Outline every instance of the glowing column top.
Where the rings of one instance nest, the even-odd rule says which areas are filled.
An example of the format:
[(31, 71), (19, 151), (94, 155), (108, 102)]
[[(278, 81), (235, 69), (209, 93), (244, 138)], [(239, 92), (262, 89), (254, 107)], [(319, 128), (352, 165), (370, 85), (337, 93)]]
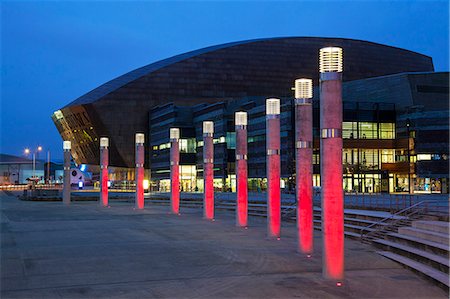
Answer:
[(101, 137), (100, 140), (100, 146), (101, 148), (105, 148), (109, 147), (109, 139), (106, 137)]
[(213, 121), (204, 121), (203, 124), (203, 134), (213, 134), (214, 132), (214, 125)]
[(279, 115), (280, 113), (280, 99), (276, 98), (270, 98), (266, 100), (266, 115)]
[(339, 72), (339, 73), (343, 71), (343, 53), (342, 48), (338, 47), (328, 47), (320, 49), (319, 54), (319, 69), (320, 73), (333, 72)]
[(135, 143), (138, 144), (144, 144), (145, 142), (145, 135), (142, 133), (136, 133), (135, 138)]
[(300, 78), (302, 79), (296, 79), (295, 82), (295, 98), (298, 99), (311, 99), (313, 96), (313, 88), (312, 79)]
[(63, 150), (66, 151), (70, 151), (71, 149), (71, 141), (63, 141)]
[(180, 136), (180, 129), (178, 128), (170, 128), (169, 137), (170, 135), (170, 140), (175, 140), (173, 141), (179, 140)]

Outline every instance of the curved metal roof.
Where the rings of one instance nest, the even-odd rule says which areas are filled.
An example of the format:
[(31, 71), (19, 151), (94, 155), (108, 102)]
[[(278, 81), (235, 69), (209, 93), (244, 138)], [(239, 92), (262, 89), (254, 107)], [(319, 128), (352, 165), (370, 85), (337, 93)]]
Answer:
[(369, 45), (378, 46), (386, 48), (396, 49), (402, 52), (407, 52), (420, 56), (429, 58), (431, 60), (428, 56), (408, 50), (371, 42), (360, 40), (341, 38), (302, 37), (277, 37), (273, 38), (267, 38), (255, 39), (233, 42), (207, 47), (181, 54), (155, 62), (129, 72), (105, 83), (82, 96), (73, 101), (64, 107), (91, 103), (122, 87), (131, 82), (160, 69), (193, 57), (223, 49), (245, 44), (277, 40), (280, 42), (294, 40), (328, 41), (331, 45), (336, 42), (341, 41), (361, 43)]

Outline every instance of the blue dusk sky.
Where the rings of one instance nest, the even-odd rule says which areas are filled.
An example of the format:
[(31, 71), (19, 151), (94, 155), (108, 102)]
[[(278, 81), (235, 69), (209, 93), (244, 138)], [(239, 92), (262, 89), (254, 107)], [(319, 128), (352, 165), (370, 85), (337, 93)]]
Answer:
[(436, 71), (449, 71), (449, 1), (187, 1), (156, 1), (124, 2), (102, 1), (98, 2), (68, 1), (1, 1), (1, 152), (21, 156), (25, 147), (36, 148), (39, 144), (54, 157), (62, 158), (62, 141), (50, 117), (53, 112), (101, 84), (134, 69), (170, 56), (212, 45), (248, 39), (283, 36), (304, 36), (337, 37), (360, 39), (412, 50), (432, 57)]

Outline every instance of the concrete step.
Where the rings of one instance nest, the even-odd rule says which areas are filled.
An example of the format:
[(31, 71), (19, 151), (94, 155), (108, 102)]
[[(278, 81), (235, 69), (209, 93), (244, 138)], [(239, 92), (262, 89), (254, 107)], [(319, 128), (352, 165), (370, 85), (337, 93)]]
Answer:
[(449, 275), (430, 267), (408, 258), (391, 252), (385, 251), (378, 251), (377, 253), (388, 258), (397, 262), (421, 274), (426, 277), (435, 281), (444, 286), (449, 287)]
[(372, 239), (373, 244), (381, 249), (388, 250), (395, 253), (402, 255), (417, 261), (432, 267), (440, 271), (448, 274), (449, 270), (449, 262), (448, 258), (443, 256), (427, 252), (410, 246), (387, 240), (383, 239)]
[(416, 248), (432, 253), (447, 257), (449, 256), (449, 245), (447, 245), (427, 240), (413, 236), (400, 234), (401, 233), (388, 233), (385, 237), (389, 240), (415, 247)]
[(449, 244), (449, 235), (447, 234), (440, 233), (421, 229), (412, 227), (401, 227), (398, 229), (398, 233), (402, 234), (416, 237), (430, 241), (447, 245)]
[(450, 223), (449, 222), (441, 221), (426, 221), (421, 220), (417, 221), (413, 221), (412, 224), (413, 227), (420, 229), (432, 231), (440, 233), (449, 234)]

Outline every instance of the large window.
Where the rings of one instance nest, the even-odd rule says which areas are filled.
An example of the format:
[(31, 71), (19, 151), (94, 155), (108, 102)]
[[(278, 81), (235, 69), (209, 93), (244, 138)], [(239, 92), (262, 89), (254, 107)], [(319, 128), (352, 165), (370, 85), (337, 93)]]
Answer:
[(343, 122), (343, 131), (342, 133), (344, 138), (350, 139), (357, 138), (357, 122)]
[(384, 163), (394, 163), (395, 161), (395, 154), (393, 149), (385, 149), (381, 150), (381, 162)]
[(395, 139), (395, 123), (386, 123), (364, 122), (342, 122), (343, 129), (342, 134), (344, 139), (351, 139), (355, 138), (364, 139)]
[(191, 138), (187, 139), (180, 139), (179, 141), (179, 145), (180, 153), (196, 153), (196, 143), (195, 138)]
[(377, 133), (377, 123), (365, 122), (359, 122), (359, 138), (362, 139), (376, 139), (378, 138)]
[(380, 139), (394, 139), (395, 137), (395, 124), (393, 123), (380, 123), (379, 126), (379, 133)]

